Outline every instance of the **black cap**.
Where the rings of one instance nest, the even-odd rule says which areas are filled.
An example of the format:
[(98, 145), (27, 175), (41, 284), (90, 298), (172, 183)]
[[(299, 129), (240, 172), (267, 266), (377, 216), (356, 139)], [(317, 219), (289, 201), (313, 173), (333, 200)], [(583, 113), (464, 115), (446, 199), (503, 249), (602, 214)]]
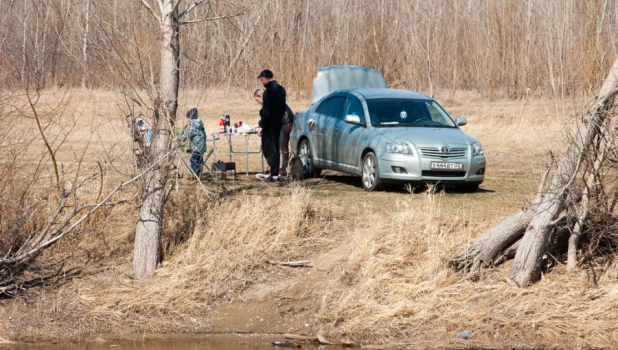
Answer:
[(198, 110), (196, 108), (192, 108), (186, 113), (186, 117), (190, 119), (196, 119), (198, 116)]
[(274, 77), (273, 72), (269, 70), (263, 70), (257, 78), (258, 79), (264, 77), (269, 79)]

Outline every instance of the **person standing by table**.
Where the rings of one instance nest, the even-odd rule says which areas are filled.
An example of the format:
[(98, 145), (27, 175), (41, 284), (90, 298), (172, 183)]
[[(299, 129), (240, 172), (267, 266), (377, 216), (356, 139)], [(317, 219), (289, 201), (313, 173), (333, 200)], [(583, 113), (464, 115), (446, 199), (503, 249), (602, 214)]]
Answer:
[(206, 151), (206, 135), (203, 123), (198, 117), (198, 111), (196, 108), (192, 108), (186, 113), (186, 117), (191, 120), (185, 129), (181, 138), (181, 140), (189, 140), (191, 154), (190, 163), (191, 169), (195, 175), (199, 178), (203, 167), (203, 155)]
[(282, 126), (282, 122), (286, 109), (286, 92), (284, 88), (275, 81), (273, 73), (269, 70), (263, 70), (257, 78), (262, 83), (265, 88), (262, 98), (262, 108), (260, 111), (260, 119), (258, 123), (260, 129), (258, 134), (262, 139), (262, 151), (271, 170), (271, 174), (259, 179), (266, 182), (279, 181), (279, 176), (272, 174), (279, 169), (280, 161), (279, 139)]
[(282, 163), (279, 172), (279, 176), (287, 176), (287, 166), (289, 162), (289, 139), (292, 128), (292, 124), (294, 119), (294, 113), (288, 105), (285, 105), (286, 109), (282, 122), (282, 128), (280, 134), (280, 150), (282, 159)]
[[(282, 126), (279, 138), (279, 146), (281, 157), (281, 165), (277, 175), (281, 176), (287, 176), (287, 166), (289, 162), (289, 137), (292, 127), (292, 123), (294, 119), (294, 114), (290, 107), (286, 103), (285, 107), (286, 109), (282, 121)], [(263, 97), (264, 89), (258, 89), (254, 91), (254, 98), (258, 104), (263, 105)]]

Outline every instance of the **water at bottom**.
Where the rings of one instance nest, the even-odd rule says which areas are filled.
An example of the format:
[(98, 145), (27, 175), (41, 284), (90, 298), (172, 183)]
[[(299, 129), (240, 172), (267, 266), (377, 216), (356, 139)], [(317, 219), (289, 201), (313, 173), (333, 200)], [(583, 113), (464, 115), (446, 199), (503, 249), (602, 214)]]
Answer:
[[(0, 345), (0, 350), (6, 349), (25, 350), (79, 350), (83, 349), (92, 350), (195, 350), (221, 350), (225, 349), (234, 350), (260, 350), (285, 349), (278, 347), (273, 347), (273, 342), (277, 341), (284, 342), (285, 340), (282, 336), (270, 335), (266, 336), (244, 335), (210, 335), (208, 336), (191, 336), (183, 337), (179, 336), (168, 339), (146, 339), (124, 340), (88, 341), (72, 343), (58, 343), (54, 344), (48, 343)], [(311, 344), (302, 343), (302, 349), (318, 349), (318, 347)]]

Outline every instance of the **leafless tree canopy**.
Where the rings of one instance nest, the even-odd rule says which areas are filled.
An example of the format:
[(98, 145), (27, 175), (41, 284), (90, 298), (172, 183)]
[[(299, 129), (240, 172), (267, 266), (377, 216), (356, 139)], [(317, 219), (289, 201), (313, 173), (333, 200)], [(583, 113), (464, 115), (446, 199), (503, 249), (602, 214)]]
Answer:
[[(315, 67), (333, 64), (360, 64), (381, 70), (392, 86), (428, 92), (461, 89), (474, 90), (486, 95), (501, 94), (517, 97), (530, 93), (548, 93), (561, 96), (594, 90), (611, 64), (617, 51), (615, 36), (618, 18), (618, 2), (614, 0), (565, 1), (463, 0), (422, 1), (418, 0), (383, 0), (369, 1), (347, 0), (234, 0), (204, 2), (183, 19), (190, 24), (181, 31), (181, 86), (199, 88), (228, 86), (251, 87), (255, 85), (255, 73), (268, 66), (291, 92), (306, 91), (315, 73)], [(0, 81), (5, 87), (14, 85), (19, 79), (14, 72), (34, 75), (42, 86), (104, 87), (121, 84), (117, 64), (111, 65), (109, 54), (121, 61), (130, 53), (135, 60), (122, 62), (126, 68), (140, 70), (158, 80), (160, 31), (140, 1), (8, 0), (0, 2)], [(192, 2), (183, 0), (180, 8), (187, 8)], [(7, 61), (20, 67), (8, 67)]]

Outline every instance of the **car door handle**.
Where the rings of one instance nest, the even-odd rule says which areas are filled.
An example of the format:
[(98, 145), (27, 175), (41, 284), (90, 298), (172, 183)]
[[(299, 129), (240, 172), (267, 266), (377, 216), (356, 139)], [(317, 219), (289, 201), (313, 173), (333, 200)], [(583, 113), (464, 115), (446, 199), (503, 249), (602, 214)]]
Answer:
[(339, 133), (340, 129), (339, 127), (335, 127), (334, 129), (337, 133), (338, 131)]

